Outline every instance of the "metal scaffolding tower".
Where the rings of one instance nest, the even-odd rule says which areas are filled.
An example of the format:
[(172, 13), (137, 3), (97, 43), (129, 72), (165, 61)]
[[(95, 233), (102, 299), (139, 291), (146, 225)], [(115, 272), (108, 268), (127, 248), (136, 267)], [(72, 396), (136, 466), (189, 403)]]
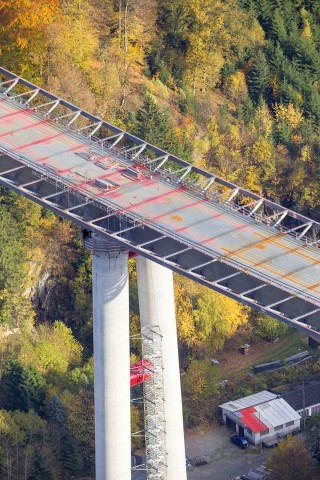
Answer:
[(143, 359), (153, 364), (153, 374), (151, 378), (145, 382), (143, 386), (144, 406), (145, 438), (146, 462), (147, 480), (166, 480), (166, 459), (165, 424), (164, 401), (163, 368), (162, 363), (162, 337), (159, 327), (154, 326), (142, 328), (142, 349)]

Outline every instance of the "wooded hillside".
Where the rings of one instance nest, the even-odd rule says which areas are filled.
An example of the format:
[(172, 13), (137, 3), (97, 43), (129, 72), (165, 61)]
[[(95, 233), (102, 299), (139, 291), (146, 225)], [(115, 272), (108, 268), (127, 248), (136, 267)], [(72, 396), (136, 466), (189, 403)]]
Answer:
[[(170, 152), (267, 197), (319, 220), (320, 100), (320, 3), (311, 0), (56, 0), (1, 0), (0, 5), (0, 65)], [(0, 477), (9, 480), (94, 479), (94, 459), (92, 326), (90, 257), (80, 244), (78, 228), (0, 187)], [(207, 368), (207, 361), (242, 324), (256, 325), (267, 338), (282, 330), (277, 324), (267, 329), (268, 322), (232, 301), (178, 276), (175, 281), (181, 361), (187, 372), (186, 385), (202, 386), (189, 393), (191, 398), (208, 397), (216, 393), (217, 375)], [(132, 333), (137, 331), (139, 323), (134, 261), (130, 261)], [(140, 429), (141, 413), (135, 406), (132, 412), (133, 430)], [(132, 344), (132, 359), (139, 357), (139, 345)]]

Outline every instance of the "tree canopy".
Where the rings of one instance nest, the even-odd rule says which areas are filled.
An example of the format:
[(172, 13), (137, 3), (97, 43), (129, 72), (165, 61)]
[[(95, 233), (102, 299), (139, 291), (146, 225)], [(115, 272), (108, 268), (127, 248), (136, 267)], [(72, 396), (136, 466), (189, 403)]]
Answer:
[(303, 441), (296, 437), (290, 435), (287, 439), (281, 442), (269, 458), (267, 462), (268, 476), (271, 480), (277, 480), (280, 478), (284, 480), (316, 480), (318, 475), (315, 463), (303, 442)]
[[(1, 65), (69, 101), (198, 166), (319, 221), (320, 127), (320, 2), (305, 0), (224, 0), (103, 0), (1, 0), (0, 5), (0, 49)], [(10, 480), (70, 478), (88, 479), (94, 477), (93, 371), (91, 257), (82, 247), (77, 227), (26, 199), (0, 187), (0, 442), (0, 477)], [(208, 404), (219, 395), (219, 369), (210, 364), (209, 359), (249, 325), (252, 336), (270, 340), (284, 332), (285, 326), (263, 315), (257, 315), (230, 299), (175, 275), (176, 312), (181, 363), (186, 372), (184, 380), (187, 409), (196, 409), (203, 398)], [(302, 478), (312, 479), (312, 469), (305, 449), (291, 438), (274, 452), (280, 456), (269, 462), (275, 478), (289, 478), (299, 472)], [(134, 260), (130, 260), (130, 326), (132, 334), (139, 333), (139, 315)], [(142, 410), (136, 405), (132, 410), (132, 429), (141, 430)], [(132, 359), (140, 358), (141, 348), (136, 334), (131, 346)], [(246, 378), (232, 392), (245, 392), (253, 387)], [(260, 387), (272, 386), (271, 375), (268, 380), (260, 376)], [(283, 470), (291, 454), (295, 471)], [(286, 381), (295, 375), (282, 373), (278, 375)], [(298, 461), (304, 466), (305, 472), (299, 471)], [(312, 369), (316, 373), (319, 366), (316, 361)], [(135, 446), (141, 445), (135, 436)]]

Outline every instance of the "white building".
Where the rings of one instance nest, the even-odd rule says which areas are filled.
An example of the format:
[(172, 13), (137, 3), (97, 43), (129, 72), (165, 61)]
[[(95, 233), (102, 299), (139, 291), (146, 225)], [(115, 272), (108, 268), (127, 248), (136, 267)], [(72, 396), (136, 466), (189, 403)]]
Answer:
[(300, 421), (301, 417), (284, 399), (277, 395), (267, 391), (263, 391), (256, 394), (232, 401), (220, 405), (224, 423), (241, 435), (245, 435), (249, 441), (256, 445), (262, 443), (268, 446), (275, 444), (281, 438), (290, 433), (297, 432), (300, 428)]

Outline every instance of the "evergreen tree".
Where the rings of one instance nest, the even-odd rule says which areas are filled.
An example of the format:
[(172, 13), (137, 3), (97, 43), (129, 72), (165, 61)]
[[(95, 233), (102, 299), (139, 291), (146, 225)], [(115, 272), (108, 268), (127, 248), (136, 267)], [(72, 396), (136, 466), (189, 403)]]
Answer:
[(147, 95), (142, 106), (137, 113), (135, 123), (135, 133), (137, 136), (154, 145), (166, 149), (168, 146), (168, 142), (167, 138), (169, 130), (169, 121), (167, 115), (162, 113), (151, 96)]
[(251, 67), (248, 73), (247, 79), (249, 92), (251, 98), (256, 105), (257, 105), (261, 96), (267, 100), (269, 81), (270, 70), (267, 62), (265, 54), (261, 51), (259, 51), (255, 58)]
[(60, 425), (64, 426), (67, 420), (67, 413), (58, 396), (54, 394), (47, 406), (46, 413), (46, 415), (49, 421), (52, 421)]
[(62, 439), (61, 446), (61, 454), (63, 466), (66, 471), (74, 477), (77, 477), (79, 473), (79, 461), (77, 453), (76, 443), (74, 438), (72, 434), (67, 430), (66, 430), (65, 434)]
[(170, 0), (164, 0), (160, 3), (158, 21), (159, 26), (165, 33), (164, 39), (167, 47), (174, 48), (183, 52), (186, 50), (187, 46), (186, 38), (190, 27), (192, 24), (193, 20), (188, 9), (188, 4), (183, 0), (177, 0), (173, 2)]
[(300, 70), (299, 64), (297, 60), (289, 61), (287, 58), (283, 65), (281, 76), (284, 79), (289, 83), (287, 84), (292, 84), (295, 89), (301, 93), (305, 88), (306, 83), (303, 74)]
[(237, 114), (239, 118), (243, 121), (245, 125), (249, 125), (252, 121), (254, 118), (255, 113), (255, 109), (251, 99), (249, 98), (245, 100), (243, 104), (239, 103), (237, 106)]
[(166, 82), (169, 76), (169, 72), (174, 78), (177, 84), (182, 84), (185, 67), (185, 56), (188, 46), (188, 35), (193, 19), (188, 8), (188, 3), (184, 0), (178, 0), (173, 2), (170, 0), (163, 0), (159, 3), (157, 24), (163, 37), (163, 47), (159, 53), (165, 61), (159, 72), (161, 80)]
[(53, 477), (51, 472), (47, 467), (43, 456), (40, 450), (36, 450), (34, 457), (34, 468), (32, 473), (28, 478), (28, 480), (53, 480)]
[(156, 39), (152, 44), (152, 48), (147, 57), (147, 61), (149, 69), (149, 73), (151, 77), (156, 76), (160, 79), (162, 83), (167, 84), (169, 76), (169, 71), (167, 63), (164, 57), (164, 48), (163, 43), (160, 39)]
[(270, 43), (267, 48), (266, 50), (268, 61), (273, 70), (279, 73), (283, 71), (284, 65), (286, 61), (286, 57), (280, 43), (276, 42), (278, 43)]
[(286, 41), (283, 45), (283, 48), (286, 56), (291, 60), (295, 58), (299, 43), (300, 43), (301, 39), (301, 35), (297, 25), (293, 24), (294, 25), (291, 25), (289, 29), (288, 29), (290, 33), (289, 33)]
[(25, 367), (17, 360), (11, 360), (7, 366), (2, 381), (4, 386), (5, 398), (5, 407), (9, 410), (19, 410), (26, 413), (31, 408), (38, 412), (40, 411), (44, 401), (46, 393), (46, 387), (44, 379), (32, 365)]
[(280, 102), (286, 105), (290, 103), (294, 105), (294, 106), (298, 106), (299, 104), (299, 96), (298, 92), (294, 89), (294, 87), (285, 80), (281, 83), (280, 87), (279, 98)]
[(306, 89), (305, 96), (305, 111), (306, 115), (311, 121), (313, 125), (318, 126), (320, 125), (320, 96), (318, 92), (311, 86), (310, 86)]
[(277, 143), (281, 143), (287, 146), (288, 147), (290, 147), (292, 136), (292, 131), (289, 125), (284, 121), (280, 121), (276, 124), (275, 133), (275, 139)]
[(271, 31), (271, 38), (273, 38), (275, 42), (276, 41), (280, 42), (282, 44), (284, 43), (287, 37), (287, 32), (286, 28), (285, 19), (282, 12), (281, 13), (280, 9), (276, 9), (273, 15)]
[(317, 51), (313, 43), (308, 39), (301, 39), (297, 46), (296, 57), (301, 69), (307, 74), (309, 80), (313, 82), (318, 82), (320, 75), (320, 55)]
[(256, 10), (256, 4), (255, 0), (239, 0), (239, 5), (240, 7), (245, 9), (249, 11), (250, 12), (255, 12)]
[(271, 4), (270, 0), (256, 0), (256, 10), (258, 17), (259, 20), (263, 28), (268, 35), (272, 25), (272, 19), (274, 7)]

